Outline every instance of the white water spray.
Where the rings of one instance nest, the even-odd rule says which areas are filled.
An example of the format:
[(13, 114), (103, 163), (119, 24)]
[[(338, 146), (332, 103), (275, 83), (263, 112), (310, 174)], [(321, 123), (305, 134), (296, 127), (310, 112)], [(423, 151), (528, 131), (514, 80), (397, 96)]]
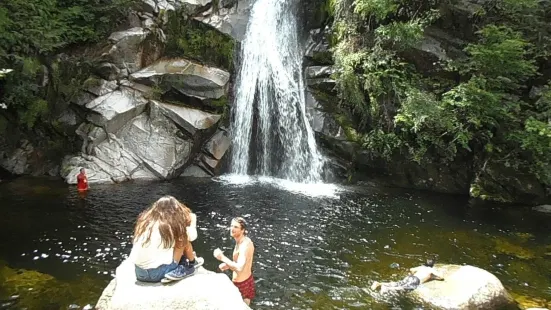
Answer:
[(302, 183), (318, 183), (322, 181), (323, 158), (317, 149), (313, 131), (307, 119), (305, 104), (304, 86), (302, 70), (302, 50), (299, 42), (297, 18), (293, 13), (297, 11), (292, 0), (257, 0), (253, 6), (246, 34), (241, 49), (241, 65), (236, 86), (237, 91), (233, 111), (232, 128), (233, 140), (231, 169), (233, 174), (244, 175), (251, 173), (279, 178)]

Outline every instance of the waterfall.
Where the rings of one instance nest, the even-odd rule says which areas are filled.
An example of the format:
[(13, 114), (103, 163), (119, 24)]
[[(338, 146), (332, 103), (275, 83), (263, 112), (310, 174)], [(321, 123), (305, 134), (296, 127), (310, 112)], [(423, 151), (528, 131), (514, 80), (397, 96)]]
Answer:
[(257, 0), (253, 6), (245, 37), (241, 46), (241, 64), (237, 80), (231, 127), (232, 141), (231, 173), (240, 175), (253, 174), (279, 178), (302, 183), (318, 183), (322, 181), (323, 158), (317, 149), (313, 131), (306, 115), (304, 82), (302, 68), (302, 49), (299, 40), (297, 17), (293, 12), (297, 12), (295, 0)]

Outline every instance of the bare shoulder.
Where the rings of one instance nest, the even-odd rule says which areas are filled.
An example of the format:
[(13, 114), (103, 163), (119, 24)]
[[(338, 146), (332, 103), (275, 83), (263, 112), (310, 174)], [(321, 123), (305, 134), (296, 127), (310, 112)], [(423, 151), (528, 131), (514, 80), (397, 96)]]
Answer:
[(252, 240), (248, 237), (246, 237), (245, 242), (244, 241), (246, 249), (249, 251), (251, 250), (254, 251), (254, 244)]

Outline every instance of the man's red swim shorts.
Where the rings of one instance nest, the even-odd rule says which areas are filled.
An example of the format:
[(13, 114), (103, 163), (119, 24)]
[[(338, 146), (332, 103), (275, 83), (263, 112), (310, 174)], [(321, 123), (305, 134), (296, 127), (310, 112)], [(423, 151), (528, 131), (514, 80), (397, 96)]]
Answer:
[(253, 277), (252, 274), (251, 275), (247, 280), (240, 282), (233, 282), (234, 284), (239, 290), (244, 300), (245, 299), (253, 300), (256, 294), (255, 287), (255, 282)]

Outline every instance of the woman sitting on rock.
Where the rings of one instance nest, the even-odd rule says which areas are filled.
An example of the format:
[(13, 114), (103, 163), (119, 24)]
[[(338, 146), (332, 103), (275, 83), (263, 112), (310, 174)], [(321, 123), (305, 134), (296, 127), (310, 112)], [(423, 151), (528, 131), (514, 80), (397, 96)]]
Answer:
[(187, 207), (172, 196), (165, 196), (156, 201), (152, 206), (139, 215), (135, 228), (133, 239), (133, 247), (130, 254), (130, 258), (135, 265), (136, 276), (138, 280), (146, 282), (158, 282), (166, 278), (173, 280), (180, 280), (193, 274), (197, 268), (205, 261), (200, 257), (196, 258), (191, 243), (197, 237), (196, 224), (196, 216)]

